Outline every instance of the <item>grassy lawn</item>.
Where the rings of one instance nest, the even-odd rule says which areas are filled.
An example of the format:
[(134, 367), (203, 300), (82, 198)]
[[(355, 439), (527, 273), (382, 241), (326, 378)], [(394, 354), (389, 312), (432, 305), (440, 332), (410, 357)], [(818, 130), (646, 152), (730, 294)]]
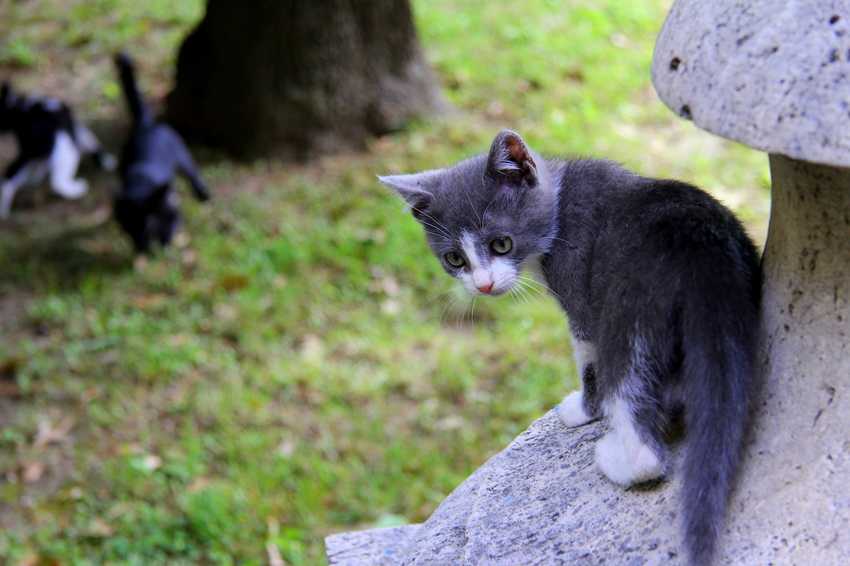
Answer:
[[(413, 0), (423, 48), (456, 114), (374, 142), (367, 153), (327, 158), (304, 167), (265, 161), (242, 165), (203, 149), (198, 154), (215, 198), (199, 206), (183, 186), (185, 229), (172, 248), (148, 261), (134, 261), (128, 243), (108, 215), (108, 196), (115, 177), (92, 173), (93, 191), (80, 202), (59, 201), (38, 190), (0, 229), (0, 564), (267, 564), (273, 546), (290, 566), (325, 564), (323, 538), (330, 533), (425, 520), (448, 493), (577, 385), (563, 316), (543, 290), (527, 301), (508, 299), (468, 303), (428, 251), (419, 227), (374, 175), (432, 169), (486, 149), (499, 128), (515, 128), (540, 152), (610, 157), (645, 175), (676, 177), (704, 186), (736, 209), (759, 241), (766, 232), (769, 181), (766, 156), (706, 134), (675, 117), (657, 98), (648, 78), (652, 49), (669, 1), (609, 0)], [(11, 76), (22, 89), (61, 95), (117, 150), (125, 115), (109, 57), (120, 48), (137, 56), (142, 87), (155, 100), (167, 93), (179, 41), (203, 14), (203, 1), (34, 0), (0, 4), (0, 76)], [(6, 164), (11, 146), (4, 139), (0, 162)]]

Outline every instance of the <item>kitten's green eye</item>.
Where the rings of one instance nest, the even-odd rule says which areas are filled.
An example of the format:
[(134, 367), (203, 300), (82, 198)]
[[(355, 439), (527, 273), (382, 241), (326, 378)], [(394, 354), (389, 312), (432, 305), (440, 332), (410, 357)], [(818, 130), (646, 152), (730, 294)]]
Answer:
[(457, 252), (452, 251), (445, 254), (445, 259), (451, 266), (456, 267), (462, 267), (465, 263), (463, 256)]
[(491, 248), (493, 252), (499, 255), (503, 255), (508, 253), (512, 248), (512, 240), (508, 237), (504, 237), (493, 240), (491, 243)]

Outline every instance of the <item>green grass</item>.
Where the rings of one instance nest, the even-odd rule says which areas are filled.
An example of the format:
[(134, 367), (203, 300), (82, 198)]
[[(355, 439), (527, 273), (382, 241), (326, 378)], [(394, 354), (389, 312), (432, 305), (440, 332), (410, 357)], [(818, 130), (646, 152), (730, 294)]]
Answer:
[[(49, 203), (17, 213), (0, 228), (0, 527), (0, 564), (267, 564), (267, 542), (291, 565), (325, 564), (323, 537), (334, 532), (425, 520), (450, 491), (576, 385), (564, 318), (544, 293), (529, 303), (505, 299), (460, 305), (451, 282), (428, 251), (418, 226), (374, 176), (438, 167), (486, 148), (499, 127), (515, 128), (542, 152), (612, 157), (643, 174), (676, 177), (703, 185), (734, 206), (759, 240), (765, 235), (768, 179), (766, 156), (706, 135), (676, 117), (658, 101), (648, 79), (652, 47), (665, 13), (664, 1), (595, 2), (437, 1), (414, 3), (422, 45), (448, 100), (460, 111), (446, 120), (424, 121), (396, 136), (374, 141), (368, 153), (323, 159), (312, 165), (293, 167), (271, 161), (245, 165), (207, 159), (202, 170), (216, 196), (205, 206), (184, 199), (187, 238), (147, 263), (135, 263), (118, 227), (100, 217), (111, 178), (80, 203)], [(120, 47), (142, 55), (143, 81), (152, 95), (167, 91), (168, 69), (180, 39), (202, 14), (203, 2), (39, 1), (0, 6), (0, 65), (13, 66), (17, 83), (37, 86), (66, 81), (83, 117), (114, 121), (123, 111), (115, 95), (109, 55)], [(60, 26), (57, 16), (70, 10), (74, 22)]]

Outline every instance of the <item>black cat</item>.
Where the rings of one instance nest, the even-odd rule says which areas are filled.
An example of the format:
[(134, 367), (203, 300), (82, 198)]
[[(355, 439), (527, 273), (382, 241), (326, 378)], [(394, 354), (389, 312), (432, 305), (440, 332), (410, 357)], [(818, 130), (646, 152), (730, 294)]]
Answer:
[(179, 225), (180, 215), (173, 189), (173, 181), (176, 173), (181, 173), (190, 183), (197, 198), (202, 201), (209, 200), (209, 192), (198, 176), (197, 169), (190, 153), (180, 136), (169, 126), (156, 120), (137, 89), (132, 61), (125, 54), (118, 54), (115, 58), (121, 81), (133, 119), (132, 129), (121, 156), (120, 168), (123, 190), (114, 198), (114, 208), (116, 219), (131, 238), (137, 251), (150, 252), (152, 240), (157, 240), (164, 246), (169, 244)]
[(0, 133), (11, 130), (18, 140), (18, 155), (5, 171), (0, 189), (0, 219), (8, 218), (16, 192), (23, 186), (38, 184), (47, 176), (52, 190), (66, 198), (73, 199), (82, 197), (87, 191), (88, 185), (86, 180), (75, 178), (82, 154), (91, 153), (102, 168), (111, 169), (115, 167), (115, 158), (102, 150), (99, 141), (89, 129), (75, 122), (68, 106), (55, 98), (37, 98), (15, 93), (8, 82), (4, 82), (0, 91)]

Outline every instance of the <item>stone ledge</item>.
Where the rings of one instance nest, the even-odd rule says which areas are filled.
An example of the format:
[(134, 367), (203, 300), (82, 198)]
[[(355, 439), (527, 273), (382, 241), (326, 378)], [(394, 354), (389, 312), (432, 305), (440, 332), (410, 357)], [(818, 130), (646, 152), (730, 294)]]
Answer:
[(574, 565), (671, 566), (685, 564), (677, 517), (679, 512), (677, 473), (681, 454), (680, 447), (674, 447), (671, 477), (650, 486), (625, 490), (608, 482), (593, 464), (594, 444), (609, 429), (604, 420), (568, 430), (554, 411), (548, 412), (453, 491), (424, 524), (398, 528), (334, 535), (326, 539), (330, 566), (461, 566)]
[[(625, 490), (609, 482), (592, 462), (596, 442), (609, 428), (604, 420), (568, 429), (551, 410), (479, 469), (451, 493), (424, 524), (337, 535), (326, 538), (330, 566), (683, 566), (686, 561), (679, 524), (682, 442), (672, 446), (670, 473), (667, 479)], [(815, 424), (829, 423), (828, 431), (839, 438), (841, 446), (834, 446), (831, 437), (813, 428), (808, 414), (795, 416), (802, 439), (790, 459), (803, 453), (807, 446), (830, 451), (828, 457), (817, 461), (811, 477), (803, 475), (799, 468), (781, 463), (768, 470), (777, 426), (775, 416), (766, 415), (762, 406), (744, 462), (743, 483), (732, 495), (718, 549), (715, 566), (801, 565), (844, 566), (850, 553), (847, 495), (850, 443), (846, 441), (845, 397), (838, 396)], [(783, 489), (772, 487), (784, 481)]]
[(624, 566), (677, 565), (685, 563), (677, 518), (679, 512), (677, 470), (680, 457), (679, 447), (674, 447), (671, 478), (646, 487), (624, 490), (606, 480), (593, 464), (594, 444), (608, 429), (604, 420), (571, 429), (564, 426), (554, 411), (550, 411), (472, 475), (445, 500), (418, 532), (399, 565), (408, 566), (452, 566), (581, 565), (615, 564)]
[(329, 566), (397, 566), (407, 548), (420, 529), (421, 525), (408, 525), (397, 527), (391, 527), (331, 535), (325, 538), (325, 543)]

